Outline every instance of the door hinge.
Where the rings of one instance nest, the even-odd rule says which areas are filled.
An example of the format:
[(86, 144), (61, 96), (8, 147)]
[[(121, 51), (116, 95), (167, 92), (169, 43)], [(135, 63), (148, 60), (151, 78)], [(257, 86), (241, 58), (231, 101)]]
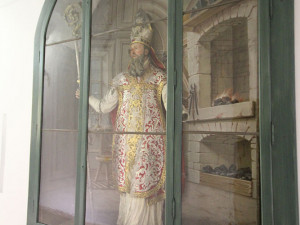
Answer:
[(173, 198), (172, 207), (173, 207), (172, 212), (172, 218), (174, 222), (176, 215), (176, 202), (175, 198)]
[(275, 142), (275, 126), (273, 122), (271, 122), (271, 144), (273, 145)]

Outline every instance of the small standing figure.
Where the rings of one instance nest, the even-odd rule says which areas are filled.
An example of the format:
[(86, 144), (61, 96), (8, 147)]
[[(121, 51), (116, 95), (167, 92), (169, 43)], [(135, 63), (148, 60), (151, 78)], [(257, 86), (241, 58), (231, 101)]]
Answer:
[(190, 89), (190, 94), (188, 98), (189, 102), (189, 115), (192, 115), (193, 119), (195, 119), (195, 113), (196, 111), (197, 115), (199, 115), (198, 108), (198, 102), (197, 91), (196, 84), (191, 84)]

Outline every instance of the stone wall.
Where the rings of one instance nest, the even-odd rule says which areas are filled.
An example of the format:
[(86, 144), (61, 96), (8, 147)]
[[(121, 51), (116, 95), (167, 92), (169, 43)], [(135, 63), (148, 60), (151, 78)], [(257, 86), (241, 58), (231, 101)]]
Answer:
[[(254, 135), (223, 135), (201, 134), (189, 134), (184, 136), (184, 142), (183, 144), (184, 148), (185, 164), (187, 176), (187, 181), (200, 184), (200, 172), (204, 166), (209, 165), (213, 167), (222, 165), (223, 164), (228, 167), (233, 163), (237, 164), (238, 168), (249, 167), (251, 168), (253, 189), (252, 195), (255, 199), (258, 194), (259, 166), (259, 147), (257, 143), (257, 137)], [(256, 129), (256, 123), (254, 119), (245, 119), (244, 121), (228, 122), (230, 121), (217, 122), (219, 123), (214, 122), (187, 124), (184, 125), (184, 130), (203, 131), (218, 132), (222, 131), (227, 132), (242, 132), (246, 130), (250, 132)], [(240, 160), (236, 158), (241, 157)]]
[(193, 21), (193, 28), (189, 27), (189, 24), (185, 24), (188, 28), (185, 34), (187, 44), (185, 51), (188, 63), (187, 67), (190, 84), (196, 84), (199, 91), (198, 96), (198, 106), (202, 108), (211, 106), (213, 98), (228, 88), (233, 88), (233, 91), (239, 93), (243, 100), (257, 101), (258, 95), (257, 48), (257, 8), (256, 1), (252, 0), (247, 0), (227, 8), (222, 11), (212, 15), (205, 20), (201, 21), (198, 25), (194, 25), (196, 21)]

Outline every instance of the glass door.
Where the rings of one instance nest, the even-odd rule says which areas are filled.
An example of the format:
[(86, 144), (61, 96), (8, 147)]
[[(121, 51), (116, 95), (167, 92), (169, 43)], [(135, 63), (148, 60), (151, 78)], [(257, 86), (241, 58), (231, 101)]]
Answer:
[[(294, 101), (286, 101), (286, 96), (294, 96), (293, 45), (292, 2), (274, 1), (274, 8), (268, 1), (246, 0), (129, 0), (58, 1), (50, 0), (45, 2), (38, 25), (35, 43), (34, 91), (28, 212), (28, 224), (155, 224), (256, 225), (290, 221), (295, 224), (297, 220), (297, 193), (295, 159)], [(258, 49), (258, 22), (260, 32)]]
[(104, 224), (109, 225), (122, 224), (157, 225), (164, 224), (163, 220), (165, 192), (166, 166), (166, 117), (167, 95), (167, 75), (166, 71), (167, 53), (167, 0), (152, 0), (148, 1), (134, 0), (127, 1), (119, 0), (106, 0), (104, 1), (92, 1), (91, 14), (92, 21), (91, 32), (90, 74), (89, 89), (88, 130), (87, 158), (86, 207), (85, 224)]
[(80, 72), (79, 65), (81, 54), (81, 26), (82, 22), (81, 1), (71, 0), (66, 1), (57, 1), (51, 17), (49, 23), (46, 35), (45, 58), (43, 84), (42, 124), (41, 135), (41, 154), (39, 194), (38, 207), (38, 219), (39, 223), (57, 225), (67, 223), (74, 221), (75, 209), (76, 169), (77, 168), (76, 161), (78, 126), (78, 112), (79, 106), (75, 96), (75, 92), (78, 87), (78, 81)]
[(188, 116), (187, 120), (183, 121), (182, 168), (182, 224), (231, 225), (247, 224), (256, 225), (260, 224), (259, 133), (259, 92), (258, 74), (257, 1), (225, 1), (221, 0), (207, 1), (202, 0), (194, 1), (184, 0), (183, 25), (183, 71), (182, 75), (183, 103), (187, 110)]

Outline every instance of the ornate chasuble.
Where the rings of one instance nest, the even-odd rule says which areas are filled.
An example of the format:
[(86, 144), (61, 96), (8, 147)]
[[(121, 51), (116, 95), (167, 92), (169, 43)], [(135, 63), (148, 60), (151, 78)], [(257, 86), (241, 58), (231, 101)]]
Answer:
[(120, 74), (114, 80), (114, 85), (117, 89), (119, 98), (117, 116), (115, 126), (116, 132), (142, 132), (142, 134), (118, 134), (114, 135), (113, 148), (114, 163), (117, 171), (117, 179), (120, 192), (130, 193), (133, 196), (143, 198), (154, 197), (163, 192), (165, 179), (165, 135), (147, 134), (147, 132), (151, 133), (156, 132), (165, 132), (165, 116), (163, 111), (162, 98), (162, 92), (163, 88), (166, 83), (166, 75), (162, 70), (151, 67), (150, 71), (142, 77), (136, 78), (126, 74)]

